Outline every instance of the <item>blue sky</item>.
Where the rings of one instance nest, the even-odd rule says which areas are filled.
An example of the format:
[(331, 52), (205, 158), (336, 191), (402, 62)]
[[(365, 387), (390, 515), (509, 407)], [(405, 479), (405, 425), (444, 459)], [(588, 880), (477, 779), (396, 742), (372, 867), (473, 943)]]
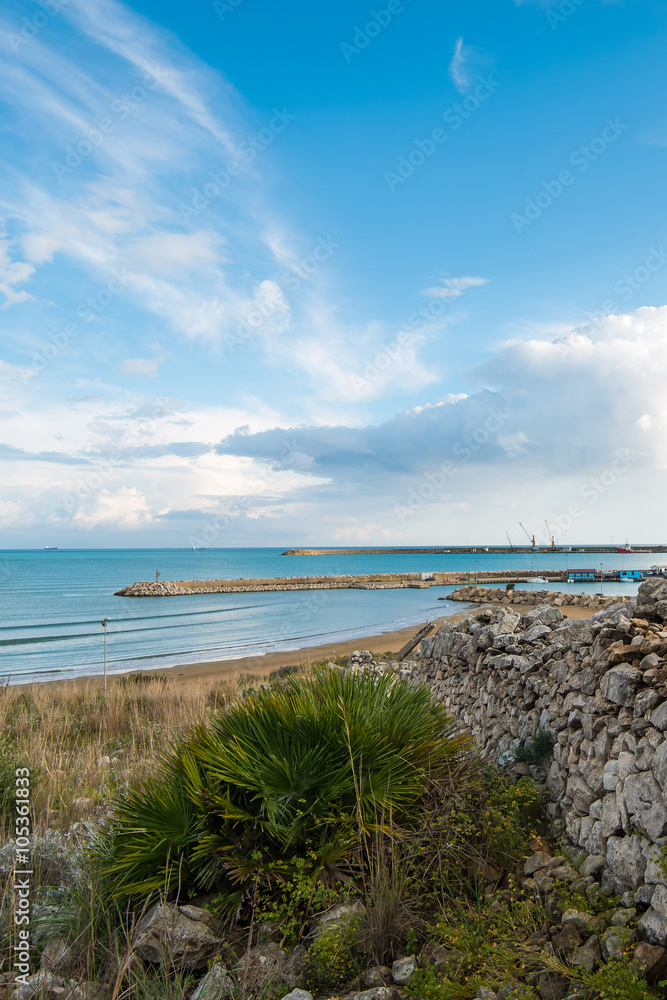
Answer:
[(523, 520), (537, 532), (547, 517), (561, 540), (663, 540), (667, 302), (667, 119), (663, 62), (667, 31), (664, 0), (435, 3), (429, 0), (311, 5), (253, 0), (125, 5), (108, 0), (8, 1), (0, 18), (2, 90), (0, 283), (2, 338), (0, 354), (0, 546), (454, 543), (469, 537), (499, 542)]

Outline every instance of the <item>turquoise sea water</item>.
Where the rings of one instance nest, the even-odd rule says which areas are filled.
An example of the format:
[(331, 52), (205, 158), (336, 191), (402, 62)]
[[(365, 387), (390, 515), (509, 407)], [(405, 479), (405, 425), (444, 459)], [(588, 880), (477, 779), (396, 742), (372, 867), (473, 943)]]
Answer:
[[(395, 630), (461, 610), (461, 604), (436, 600), (452, 589), (365, 591), (356, 590), (203, 595), (182, 597), (133, 599), (114, 597), (114, 592), (135, 581), (153, 579), (157, 568), (163, 580), (285, 576), (442, 570), (478, 572), (507, 568), (542, 570), (599, 566), (602, 561), (605, 568), (646, 568), (665, 559), (664, 555), (610, 553), (601, 555), (542, 553), (431, 555), (281, 556), (282, 549), (254, 549), (0, 551), (0, 675), (11, 683), (74, 677), (102, 672), (102, 618), (109, 618), (107, 658), (109, 672), (147, 669), (327, 644)], [(604, 583), (608, 593), (636, 593), (637, 584)], [(600, 584), (563, 586), (565, 590), (595, 592)]]

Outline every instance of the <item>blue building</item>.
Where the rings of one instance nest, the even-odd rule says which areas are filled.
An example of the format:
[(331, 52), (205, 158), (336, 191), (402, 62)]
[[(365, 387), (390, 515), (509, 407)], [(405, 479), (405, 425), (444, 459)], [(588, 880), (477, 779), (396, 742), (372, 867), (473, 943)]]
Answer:
[(568, 570), (568, 582), (595, 581), (598, 577), (598, 572), (594, 569), (586, 569), (574, 570)]
[(634, 581), (643, 579), (643, 572), (640, 570), (620, 570), (620, 580), (629, 580)]

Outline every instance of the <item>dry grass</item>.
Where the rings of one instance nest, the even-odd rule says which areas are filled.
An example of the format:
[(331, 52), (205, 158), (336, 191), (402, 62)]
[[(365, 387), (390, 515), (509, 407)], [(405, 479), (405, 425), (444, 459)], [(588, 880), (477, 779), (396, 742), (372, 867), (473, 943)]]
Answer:
[(168, 741), (235, 698), (242, 689), (258, 682), (259, 678), (238, 674), (225, 679), (205, 678), (184, 682), (169, 674), (135, 675), (112, 679), (105, 697), (100, 681), (94, 680), (83, 683), (43, 684), (30, 687), (4, 687), (0, 689), (0, 731), (10, 738), (22, 763), (30, 767), (34, 774), (32, 798), (35, 832), (39, 833), (47, 827), (65, 829), (75, 820), (95, 815), (111, 793), (150, 770), (158, 752), (166, 747)]

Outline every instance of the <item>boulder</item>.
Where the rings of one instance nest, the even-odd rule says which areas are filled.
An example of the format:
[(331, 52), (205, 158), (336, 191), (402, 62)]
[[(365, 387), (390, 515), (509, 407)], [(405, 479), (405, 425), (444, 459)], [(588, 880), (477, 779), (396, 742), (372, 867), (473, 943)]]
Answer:
[(640, 837), (634, 835), (622, 837), (610, 836), (607, 842), (607, 862), (611, 871), (624, 889), (637, 889), (642, 882), (647, 863), (646, 859), (642, 852), (646, 842)]
[(650, 981), (657, 979), (664, 973), (667, 966), (667, 951), (662, 947), (650, 944), (646, 942), (641, 942), (634, 950), (632, 966), (634, 970), (638, 975), (646, 977)]
[(300, 989), (294, 989), (288, 994), (283, 997), (282, 1000), (313, 1000), (313, 996), (310, 992)]
[(137, 926), (134, 951), (139, 957), (154, 964), (159, 964), (165, 960), (176, 968), (197, 967), (203, 965), (218, 952), (223, 942), (213, 931), (210, 926), (214, 919), (209, 911), (190, 905), (179, 907), (169, 903), (158, 903), (144, 916)]
[(399, 986), (405, 986), (413, 977), (417, 969), (417, 961), (415, 956), (406, 957), (393, 962), (391, 970), (392, 979), (395, 984)]
[(367, 914), (361, 902), (356, 901), (352, 903), (342, 903), (334, 905), (318, 917), (314, 923), (310, 934), (310, 938), (316, 938), (326, 933), (352, 925), (359, 926)]
[(72, 964), (73, 957), (65, 939), (61, 938), (57, 938), (48, 942), (44, 948), (40, 960), (40, 970), (55, 971), (68, 971)]
[(603, 855), (590, 855), (584, 859), (579, 869), (579, 874), (583, 877), (591, 876), (606, 866), (606, 857)]
[(656, 910), (651, 905), (646, 912), (640, 916), (637, 922), (637, 926), (644, 935), (650, 944), (664, 947), (667, 943), (667, 920)]
[(274, 979), (282, 978), (287, 964), (287, 953), (275, 942), (270, 942), (264, 945), (258, 945), (252, 948), (247, 956), (243, 957), (234, 971), (239, 980), (245, 978), (248, 988), (253, 989)]
[(583, 945), (574, 949), (570, 961), (573, 966), (581, 968), (588, 972), (592, 972), (601, 961), (602, 955), (600, 944), (597, 937), (594, 933), (586, 941)]
[(628, 663), (621, 663), (607, 671), (600, 681), (600, 688), (604, 696), (610, 701), (619, 706), (633, 707), (637, 688), (642, 679), (642, 672)]
[[(234, 983), (226, 969), (223, 965), (215, 963), (208, 974), (201, 981), (192, 995), (189, 1000), (222, 1000), (222, 998), (232, 995), (234, 988)], [(296, 998), (296, 1000), (301, 1000), (301, 998)]]
[(392, 984), (392, 976), (391, 969), (385, 966), (375, 966), (365, 971), (362, 975), (362, 981), (364, 986), (368, 988), (373, 988)]
[(624, 952), (636, 938), (634, 932), (625, 927), (609, 927), (600, 938), (602, 954), (606, 961), (617, 961), (622, 959)]
[(521, 616), (521, 625), (527, 629), (535, 625), (556, 625), (563, 621), (564, 615), (556, 608), (552, 607), (548, 604), (543, 603), (536, 606)]
[(401, 1000), (401, 993), (396, 987), (388, 986), (382, 986), (354, 994), (349, 997), (349, 1000)]

